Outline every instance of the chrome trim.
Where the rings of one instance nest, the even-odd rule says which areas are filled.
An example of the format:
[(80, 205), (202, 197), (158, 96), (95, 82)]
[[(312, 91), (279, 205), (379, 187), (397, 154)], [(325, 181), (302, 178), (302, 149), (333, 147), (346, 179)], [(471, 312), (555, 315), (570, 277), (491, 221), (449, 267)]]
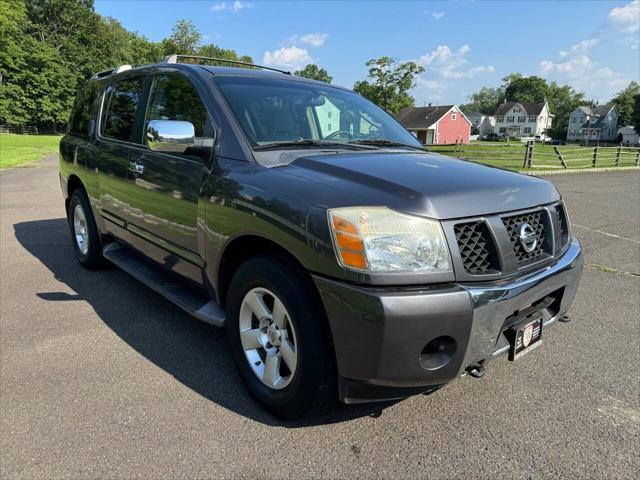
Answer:
[(563, 255), (542, 269), (516, 278), (482, 283), (459, 283), (469, 293), (473, 306), (473, 322), (463, 366), (482, 360), (490, 359), (502, 353), (501, 349), (496, 350), (496, 342), (500, 337), (504, 320), (514, 312), (528, 306), (547, 295), (561, 288), (564, 290), (559, 310), (552, 320), (566, 312), (573, 300), (579, 284), (583, 261), (582, 251), (578, 240), (572, 237), (569, 247)]

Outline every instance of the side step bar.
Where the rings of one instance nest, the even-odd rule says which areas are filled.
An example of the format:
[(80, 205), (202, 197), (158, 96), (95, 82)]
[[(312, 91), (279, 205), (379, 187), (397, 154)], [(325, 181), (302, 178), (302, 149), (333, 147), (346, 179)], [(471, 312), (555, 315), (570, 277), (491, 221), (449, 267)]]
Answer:
[(200, 320), (218, 327), (223, 327), (225, 322), (225, 314), (218, 304), (204, 292), (182, 280), (178, 279), (175, 274), (166, 270), (150, 261), (146, 260), (129, 248), (116, 242), (106, 244), (103, 250), (103, 256), (144, 284), (181, 308), (194, 317)]

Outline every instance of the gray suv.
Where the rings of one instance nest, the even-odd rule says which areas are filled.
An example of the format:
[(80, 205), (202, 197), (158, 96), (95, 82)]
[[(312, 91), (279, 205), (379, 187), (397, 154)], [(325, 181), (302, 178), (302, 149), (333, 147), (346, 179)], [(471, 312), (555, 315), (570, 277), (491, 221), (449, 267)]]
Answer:
[(334, 398), (350, 403), (395, 399), (436, 388), (466, 373), (480, 377), (489, 361), (504, 353), (514, 360), (541, 345), (543, 331), (566, 314), (574, 298), (582, 270), (581, 247), (571, 233), (567, 213), (557, 189), (545, 180), (425, 152), (414, 136), (378, 107), (348, 90), (255, 65), (207, 66), (175, 55), (156, 65), (133, 68), (125, 66), (97, 74), (78, 94), (68, 132), (60, 144), (60, 176), (75, 256), (83, 266), (93, 269), (112, 262), (201, 321), (225, 328), (233, 358), (250, 393), (267, 409), (280, 417), (294, 418), (320, 408)]

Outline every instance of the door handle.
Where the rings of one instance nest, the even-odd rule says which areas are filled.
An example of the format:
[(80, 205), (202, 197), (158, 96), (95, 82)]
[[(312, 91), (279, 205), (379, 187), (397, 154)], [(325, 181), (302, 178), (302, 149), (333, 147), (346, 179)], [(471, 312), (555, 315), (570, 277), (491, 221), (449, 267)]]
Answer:
[(129, 165), (129, 171), (130, 171), (137, 174), (142, 175), (144, 171), (144, 165), (141, 164), (136, 162), (130, 162)]

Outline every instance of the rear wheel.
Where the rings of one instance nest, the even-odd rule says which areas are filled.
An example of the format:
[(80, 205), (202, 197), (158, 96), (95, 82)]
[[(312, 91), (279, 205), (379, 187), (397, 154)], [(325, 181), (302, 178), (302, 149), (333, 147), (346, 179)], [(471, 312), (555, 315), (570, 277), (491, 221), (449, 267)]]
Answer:
[(93, 215), (87, 195), (83, 189), (77, 188), (72, 192), (69, 204), (68, 219), (74, 252), (77, 259), (85, 268), (92, 269), (98, 268), (105, 263), (102, 253), (102, 244)]
[(316, 411), (335, 397), (335, 366), (323, 309), (313, 290), (314, 286), (297, 267), (275, 256), (262, 256), (247, 260), (234, 275), (229, 291), (227, 303), (227, 320), (226, 331), (236, 365), (251, 394), (268, 410), (279, 417), (290, 419)]

